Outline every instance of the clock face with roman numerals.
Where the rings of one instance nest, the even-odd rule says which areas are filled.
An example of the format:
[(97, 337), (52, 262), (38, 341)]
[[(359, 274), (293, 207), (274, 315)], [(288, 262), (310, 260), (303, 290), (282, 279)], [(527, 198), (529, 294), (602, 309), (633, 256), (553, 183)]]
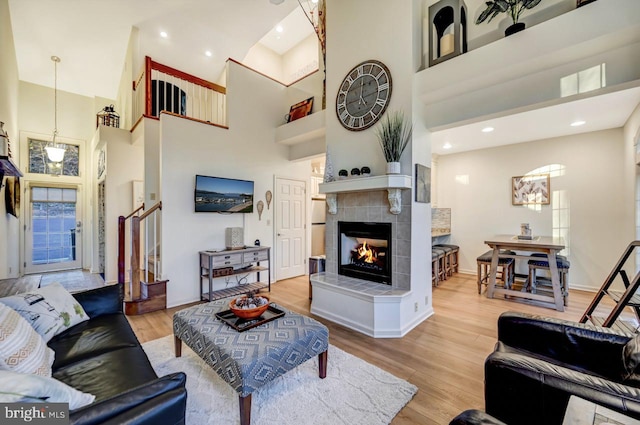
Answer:
[(340, 86), (336, 100), (336, 113), (341, 124), (348, 130), (359, 131), (369, 128), (378, 121), (388, 106), (392, 90), (392, 82), (389, 70), (383, 63), (375, 60), (368, 60), (357, 65), (346, 76)]

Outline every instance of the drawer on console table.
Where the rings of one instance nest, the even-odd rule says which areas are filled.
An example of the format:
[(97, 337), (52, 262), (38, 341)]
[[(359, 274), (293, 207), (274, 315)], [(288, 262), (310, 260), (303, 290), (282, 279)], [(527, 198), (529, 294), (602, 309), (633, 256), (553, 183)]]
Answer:
[(248, 263), (260, 261), (266, 261), (268, 258), (268, 254), (267, 250), (259, 250), (261, 251), (255, 251), (242, 254), (244, 258), (243, 263)]
[[(233, 265), (238, 265), (243, 263), (243, 253), (235, 253), (233, 254), (229, 254), (217, 256), (212, 256), (211, 259), (212, 268), (216, 268), (221, 267)], [(208, 262), (202, 265), (202, 267), (208, 268)]]

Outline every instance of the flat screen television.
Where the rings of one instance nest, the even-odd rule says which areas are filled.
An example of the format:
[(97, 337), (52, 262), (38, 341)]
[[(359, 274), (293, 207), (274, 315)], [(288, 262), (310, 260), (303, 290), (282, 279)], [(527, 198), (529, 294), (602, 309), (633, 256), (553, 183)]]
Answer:
[(245, 213), (253, 213), (254, 181), (250, 181), (208, 176), (196, 175), (195, 190), (195, 212)]

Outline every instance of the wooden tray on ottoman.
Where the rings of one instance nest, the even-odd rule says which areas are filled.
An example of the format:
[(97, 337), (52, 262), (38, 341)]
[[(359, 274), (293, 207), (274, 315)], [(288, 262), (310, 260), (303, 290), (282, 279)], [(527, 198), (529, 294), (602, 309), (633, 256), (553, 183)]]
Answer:
[(235, 316), (231, 310), (225, 310), (215, 314), (216, 317), (237, 331), (242, 332), (274, 320), (285, 315), (285, 312), (271, 305), (268, 308), (260, 317), (253, 319), (245, 319)]

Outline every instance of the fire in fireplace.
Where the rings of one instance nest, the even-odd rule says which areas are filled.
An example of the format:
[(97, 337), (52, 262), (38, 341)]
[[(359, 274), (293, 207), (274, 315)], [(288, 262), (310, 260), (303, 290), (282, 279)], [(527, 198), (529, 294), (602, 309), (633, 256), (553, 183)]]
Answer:
[(338, 222), (338, 244), (339, 262), (338, 273), (343, 275), (382, 283), (391, 284), (391, 223), (345, 222)]

